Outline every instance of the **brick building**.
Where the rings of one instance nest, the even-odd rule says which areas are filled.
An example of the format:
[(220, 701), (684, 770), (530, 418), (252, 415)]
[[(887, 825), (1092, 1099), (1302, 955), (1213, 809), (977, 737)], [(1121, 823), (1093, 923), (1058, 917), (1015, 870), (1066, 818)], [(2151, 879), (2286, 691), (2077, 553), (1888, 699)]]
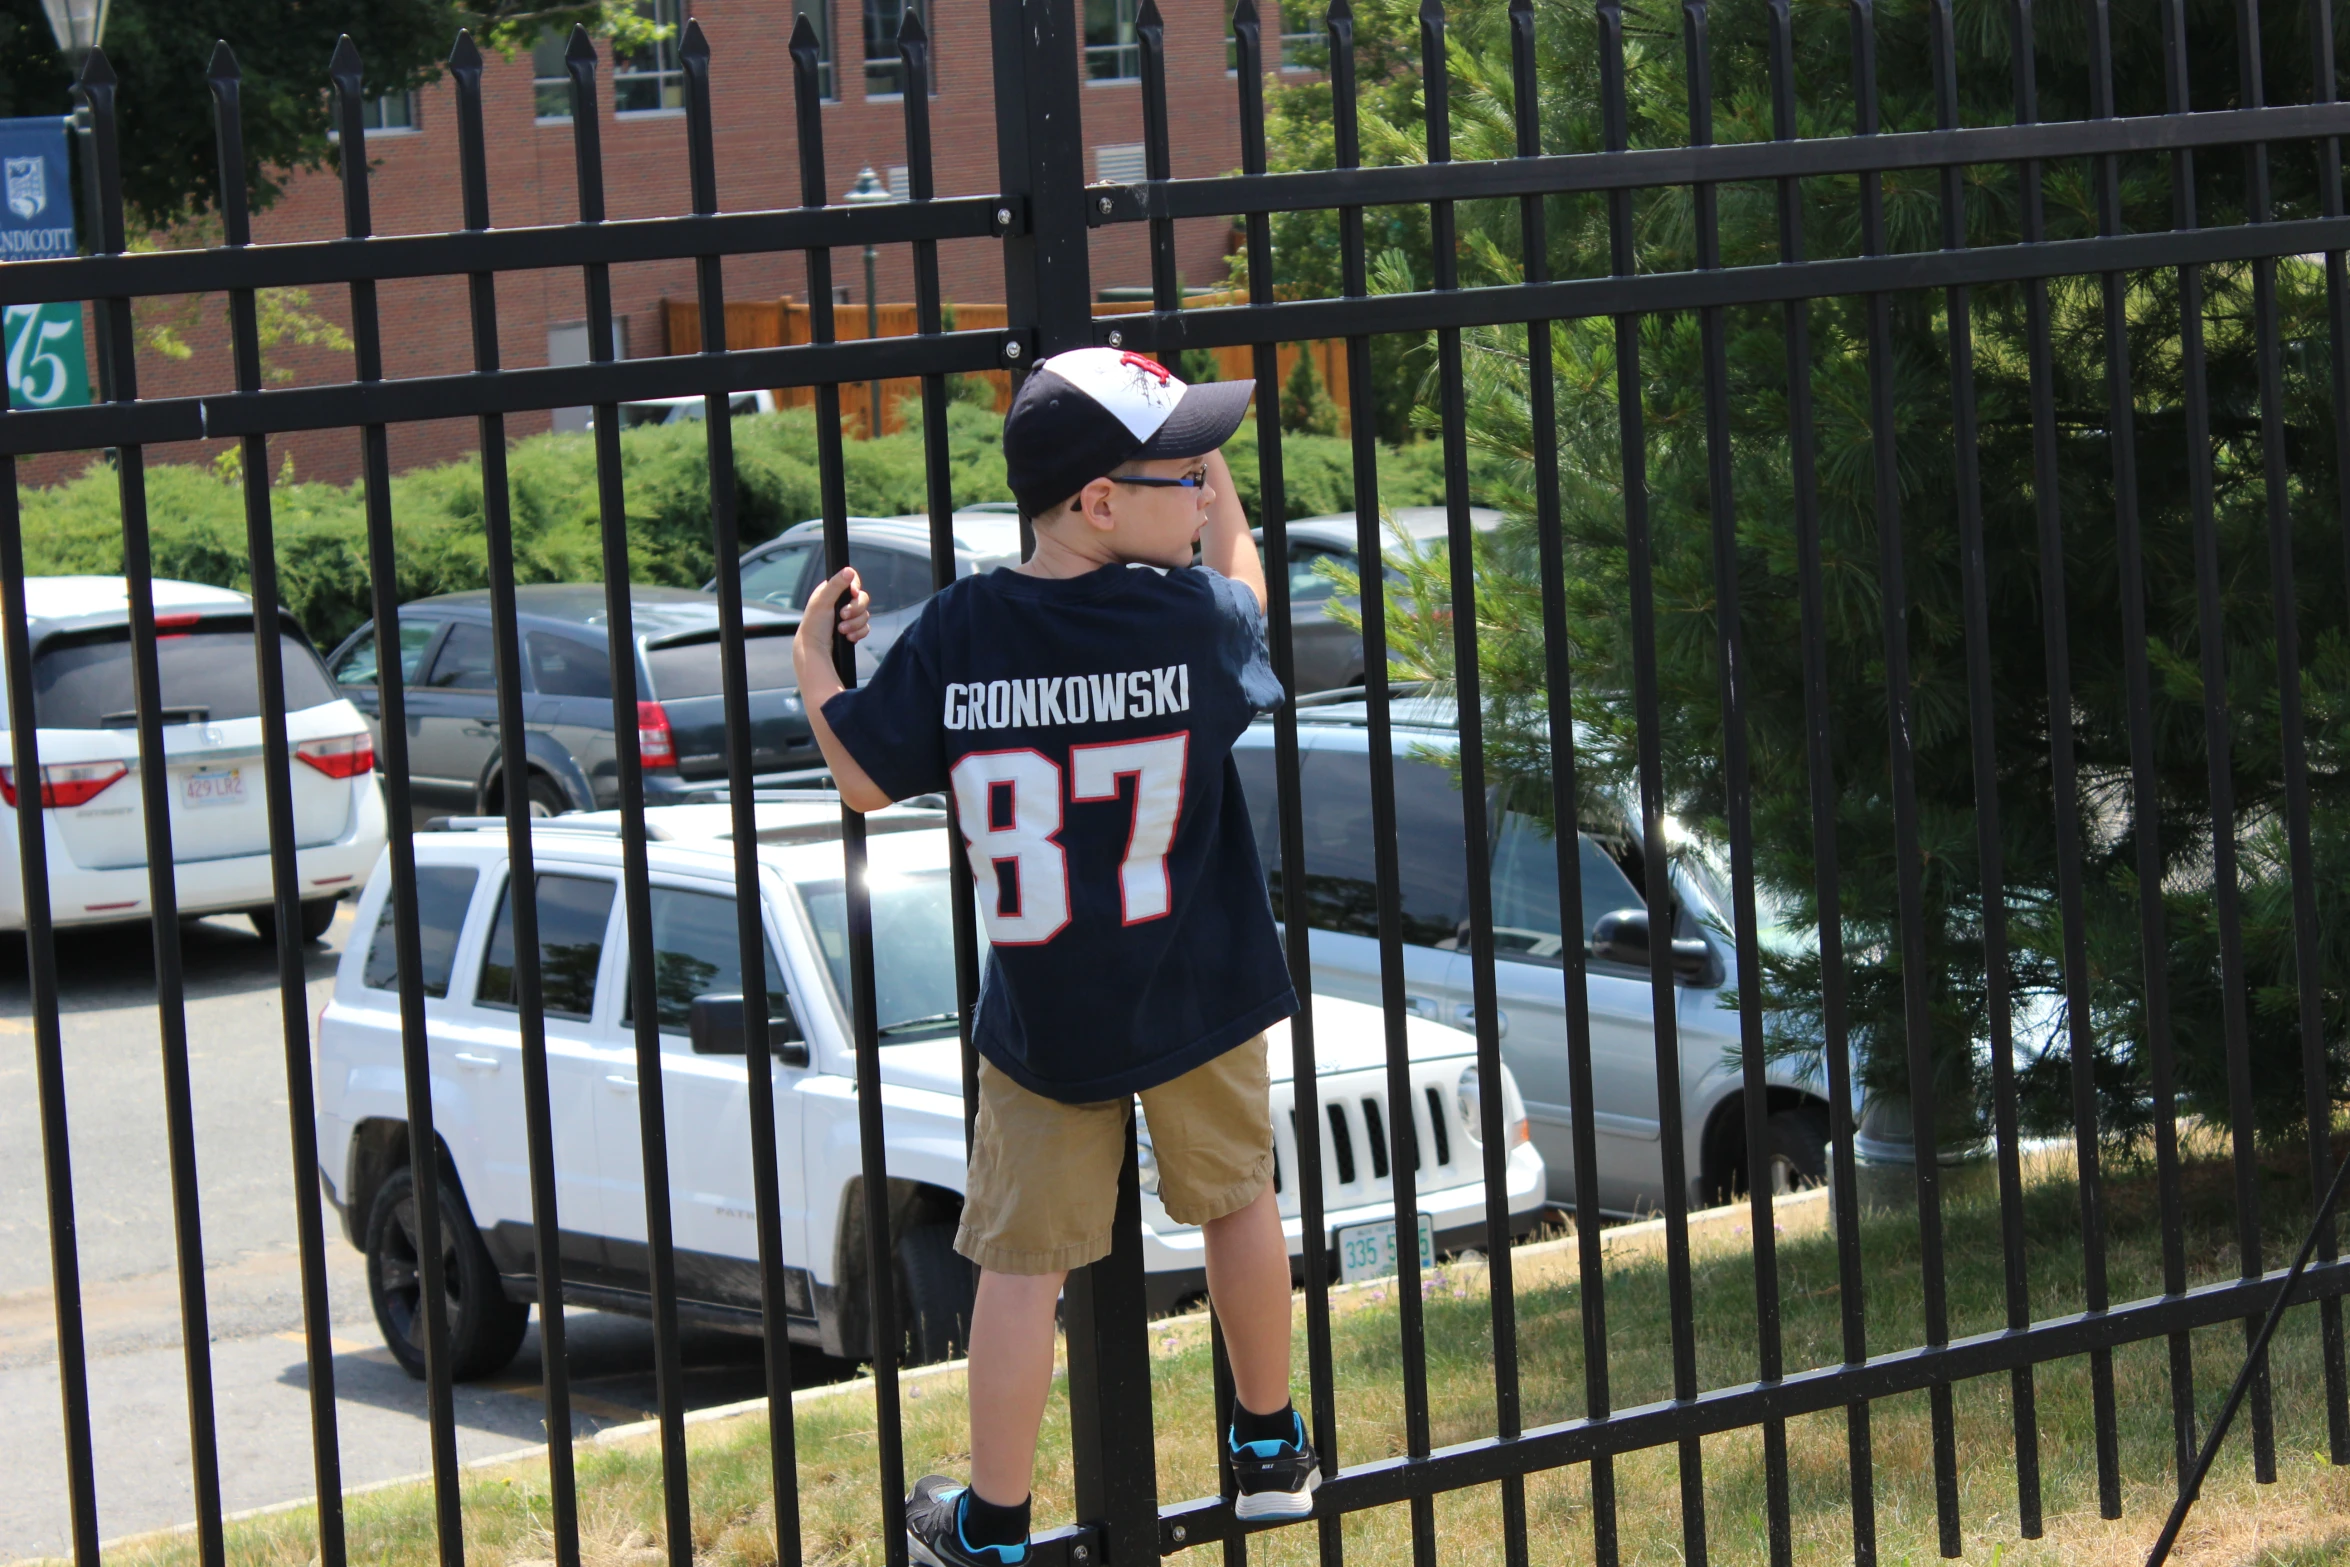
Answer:
[[(868, 165), (895, 191), (904, 188), (903, 108), (894, 41), (901, 1), (806, 0), (645, 0), (665, 23), (696, 19), (710, 40), (720, 206), (729, 212), (795, 206), (801, 199), (788, 38), (796, 13), (808, 13), (829, 45), (825, 138), (829, 190), (837, 201)], [(483, 83), (492, 221), (500, 227), (566, 223), (577, 214), (568, 84), (561, 74), (559, 37), (528, 53), (491, 58)], [(599, 88), (609, 218), (681, 214), (687, 204), (685, 126), (674, 40), (639, 57), (615, 61), (607, 44)], [(453, 86), (447, 81), (369, 104), (373, 207), (378, 233), (422, 233), (461, 226)], [(984, 0), (934, 0), (924, 9), (936, 63), (932, 121), (937, 195), (981, 194), (998, 188), (989, 26)], [(1164, 0), (1175, 174), (1212, 175), (1237, 167), (1239, 149), (1224, 0)], [(1131, 41), (1136, 0), (1073, 0), (1084, 23), (1082, 118), (1089, 179), (1141, 178), (1139, 53)], [(398, 378), (471, 369), (470, 324), (462, 279), (435, 279), (381, 287), (387, 374)], [(587, 358), (581, 276), (565, 270), (501, 274), (497, 281), (501, 357), (510, 368)], [(149, 398), (227, 389), (224, 300), (191, 301), (176, 320), (191, 357), (141, 352), (140, 391)], [(622, 357), (667, 353), (663, 299), (692, 297), (690, 262), (615, 266), (612, 281)], [(341, 234), (340, 189), (331, 173), (301, 177), (254, 225), (258, 244), (330, 238)], [(999, 244), (977, 240), (943, 243), (939, 262), (947, 301), (999, 302), (1004, 298)], [(358, 473), (356, 432), (323, 430), (275, 438), (271, 453), (305, 478), (346, 482)], [(729, 257), (724, 280), (729, 300), (806, 298), (803, 256), (793, 253)], [(1125, 224), (1095, 234), (1091, 274), (1096, 290), (1149, 283), (1145, 229)], [(476, 447), (470, 419), (392, 427), (391, 454), (400, 468), (448, 460)], [(1178, 227), (1179, 271), (1190, 286), (1223, 280), (1231, 227), (1203, 220)], [(280, 346), (271, 363), (294, 384), (348, 377), (347, 353)], [(883, 247), (876, 290), (884, 304), (912, 298), (909, 247)], [(834, 278), (844, 300), (865, 303), (860, 253), (834, 254)], [(85, 467), (89, 457), (63, 454), (24, 465), (28, 482), (51, 482)], [(226, 442), (151, 448), (153, 461), (203, 461)], [(328, 287), (307, 302), (320, 317), (347, 325), (344, 291)], [(510, 417), (514, 439), (548, 429), (549, 414)]]

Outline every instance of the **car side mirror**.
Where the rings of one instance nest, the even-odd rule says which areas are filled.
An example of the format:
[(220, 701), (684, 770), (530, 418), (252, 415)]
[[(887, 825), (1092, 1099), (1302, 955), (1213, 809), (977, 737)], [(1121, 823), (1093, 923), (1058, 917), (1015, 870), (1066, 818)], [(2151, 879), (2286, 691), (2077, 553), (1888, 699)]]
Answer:
[[(1644, 968), (1650, 961), (1651, 930), (1648, 910), (1635, 908), (1612, 911), (1595, 921), (1589, 951), (1592, 958)], [(1673, 969), (1678, 976), (1687, 980), (1700, 980), (1713, 970), (1714, 955), (1710, 944), (1701, 938), (1683, 938), (1672, 941)]]
[[(689, 1004), (688, 1029), (691, 1050), (696, 1054), (747, 1056), (747, 1031), (743, 997), (738, 993), (711, 993), (695, 996)], [(806, 1066), (810, 1060), (808, 1048), (784, 997), (770, 996), (769, 1041), (773, 1053), (787, 1065)]]

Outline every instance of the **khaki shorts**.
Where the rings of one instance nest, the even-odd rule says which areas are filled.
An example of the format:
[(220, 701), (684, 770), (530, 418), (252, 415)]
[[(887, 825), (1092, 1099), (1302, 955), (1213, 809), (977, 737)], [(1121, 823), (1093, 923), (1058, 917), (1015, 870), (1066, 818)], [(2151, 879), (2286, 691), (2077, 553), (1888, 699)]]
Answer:
[[(1119, 1174), (1132, 1099), (1068, 1105), (1021, 1087), (983, 1059), (979, 1065), (979, 1105), (957, 1250), (986, 1270), (1009, 1274), (1045, 1274), (1090, 1264), (1110, 1251)], [(1270, 1182), (1273, 1164), (1265, 1038), (1260, 1034), (1180, 1077), (1139, 1094), (1161, 1181), (1159, 1197), (1170, 1218), (1185, 1225), (1203, 1224), (1247, 1206)]]

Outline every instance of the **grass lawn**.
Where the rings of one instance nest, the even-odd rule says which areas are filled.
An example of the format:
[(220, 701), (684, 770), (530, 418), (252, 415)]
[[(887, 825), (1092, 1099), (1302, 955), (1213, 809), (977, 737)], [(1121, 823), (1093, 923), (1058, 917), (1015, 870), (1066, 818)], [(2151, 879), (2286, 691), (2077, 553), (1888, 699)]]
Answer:
[[(2003, 1373), (1955, 1389), (1966, 1561), (2007, 1564), (2141, 1562), (2170, 1498), (2167, 1354), (2160, 1340), (2116, 1352), (2125, 1518), (2098, 1519), (2086, 1360), (2041, 1367), (2038, 1376), (2046, 1537), (2018, 1539), (2007, 1379)], [(2302, 1307), (2287, 1317), (2274, 1354), (2280, 1484), (2255, 1486), (2241, 1417), (2174, 1561), (2296, 1567), (2350, 1561), (2350, 1471), (2327, 1466), (2316, 1311)], [(809, 1563), (878, 1563), (874, 1401), (856, 1391), (801, 1404), (797, 1423), (803, 1544)], [(738, 1567), (774, 1562), (764, 1418), (705, 1423), (689, 1430), (697, 1560)], [(1429, 1289), (1426, 1330), (1435, 1442), (1441, 1445), (1490, 1433), (1493, 1372), (1484, 1273), (1476, 1266), (1448, 1268)], [(1342, 1457), (1354, 1463), (1403, 1450), (1396, 1306), (1375, 1287), (1342, 1298), (1334, 1330)], [(1571, 1250), (1530, 1258), (1518, 1283), (1519, 1372), (1529, 1426), (1582, 1414), (1581, 1299)], [(1213, 1493), (1215, 1482), (1208, 1333), (1195, 1319), (1153, 1327), (1154, 1400), (1163, 1502)], [(579, 1451), (583, 1549), (591, 1567), (656, 1567), (661, 1514), (657, 1447), (641, 1441), (584, 1444)], [(1938, 1561), (1926, 1394), (1874, 1405), (1878, 1541), (1885, 1563)], [(1611, 1373), (1618, 1408), (1666, 1396), (1670, 1390), (1666, 1275), (1660, 1260), (1626, 1247), (1606, 1276)], [(482, 1567), (540, 1563), (551, 1556), (544, 1460), (466, 1473), (467, 1557)], [(1836, 1412), (1789, 1423), (1797, 1560), (1851, 1560), (1844, 1417)], [(1702, 1247), (1694, 1270), (1701, 1379), (1707, 1387), (1748, 1380), (1755, 1369), (1753, 1266), (1737, 1243)], [(2034, 1317), (2079, 1310), (2082, 1268), (2077, 1199), (2063, 1160), (2038, 1164), (2025, 1202)], [(1832, 1237), (1792, 1222), (1779, 1250), (1790, 1370), (1839, 1359), (1839, 1295)], [(1766, 1562), (1760, 1433), (1747, 1430), (1704, 1441), (1709, 1548), (1718, 1563)], [(1946, 1214), (1953, 1332), (2000, 1327), (2003, 1295), (1995, 1194), (1983, 1183), (1954, 1194)], [(1880, 1215), (1864, 1229), (1870, 1345), (1882, 1352), (1921, 1340), (1915, 1224)], [(1623, 1561), (1683, 1561), (1676, 1461), (1669, 1447), (1617, 1459)], [(352, 1498), (348, 1514), (351, 1560), (428, 1567), (435, 1561), (428, 1489), (406, 1486)], [(2124, 1174), (2109, 1185), (2109, 1270), (2117, 1302), (2159, 1292), (2161, 1259), (2151, 1170)], [(956, 1371), (909, 1383), (903, 1405), (908, 1474), (965, 1471), (964, 1383)], [(1531, 1560), (1546, 1564), (1591, 1560), (1587, 1472), (1573, 1468), (1528, 1481)], [(2185, 1193), (2192, 1282), (2234, 1276), (2232, 1181), (2217, 1152), (2191, 1164)], [(1499, 1492), (1483, 1487), (1437, 1500), (1438, 1547), (1451, 1564), (1500, 1560)], [(230, 1525), (231, 1562), (302, 1567), (315, 1556), (315, 1519), (301, 1509)], [(2308, 1212), (2305, 1169), (2283, 1160), (2263, 1169), (2270, 1265), (2286, 1262)], [(1408, 1563), (1408, 1515), (1398, 1506), (1348, 1518), (1348, 1563)], [(1039, 1527), (1070, 1516), (1066, 1406), (1050, 1408), (1036, 1490)], [(2200, 1407), (2213, 1411), (2241, 1357), (2241, 1330), (2232, 1325), (2195, 1335)], [(1252, 1561), (1302, 1564), (1316, 1560), (1312, 1527), (1252, 1537)], [(189, 1535), (130, 1543), (118, 1559), (174, 1567), (195, 1560)]]

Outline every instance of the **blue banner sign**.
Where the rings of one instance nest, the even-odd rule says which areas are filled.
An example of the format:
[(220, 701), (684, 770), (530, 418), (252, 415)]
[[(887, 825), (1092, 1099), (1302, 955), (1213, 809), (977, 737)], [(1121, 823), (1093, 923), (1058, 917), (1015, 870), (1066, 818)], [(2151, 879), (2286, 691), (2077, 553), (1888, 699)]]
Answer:
[[(55, 116), (0, 119), (0, 262), (69, 257), (77, 250), (65, 120)], [(8, 402), (13, 408), (29, 409), (85, 405), (91, 400), (79, 302), (9, 305), (0, 314), (0, 349), (4, 349)]]
[(0, 119), (0, 260), (44, 259), (73, 256), (77, 249), (65, 120), (58, 116)]

